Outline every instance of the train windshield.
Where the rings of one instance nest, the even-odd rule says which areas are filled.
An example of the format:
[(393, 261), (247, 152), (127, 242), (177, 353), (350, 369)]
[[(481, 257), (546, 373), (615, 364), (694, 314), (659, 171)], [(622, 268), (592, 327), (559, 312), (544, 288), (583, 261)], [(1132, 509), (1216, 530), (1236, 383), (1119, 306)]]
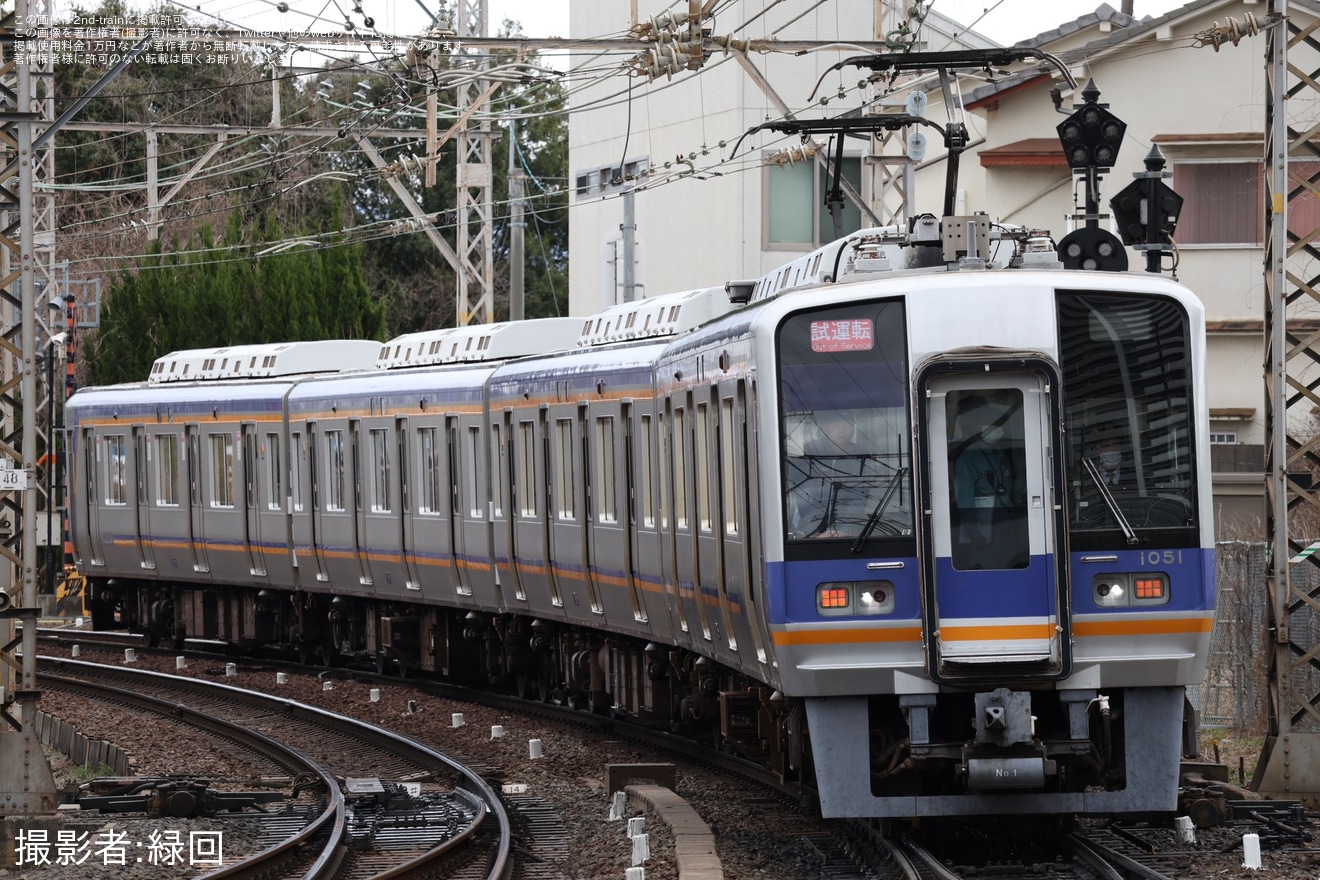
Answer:
[(1196, 515), (1192, 359), (1186, 313), (1176, 301), (1076, 291), (1058, 294), (1061, 363), (1064, 377), (1069, 509), (1074, 549), (1086, 550), (1118, 540), (1133, 543), (1150, 538), (1152, 530), (1161, 530), (1164, 543), (1178, 538), (1168, 530), (1182, 530), (1189, 541), (1195, 541)]
[(872, 302), (796, 314), (786, 319), (779, 330), (781, 433), (785, 495), (785, 530), (788, 541), (851, 540), (858, 549), (866, 538), (911, 537), (913, 526), (903, 304), (899, 302)]

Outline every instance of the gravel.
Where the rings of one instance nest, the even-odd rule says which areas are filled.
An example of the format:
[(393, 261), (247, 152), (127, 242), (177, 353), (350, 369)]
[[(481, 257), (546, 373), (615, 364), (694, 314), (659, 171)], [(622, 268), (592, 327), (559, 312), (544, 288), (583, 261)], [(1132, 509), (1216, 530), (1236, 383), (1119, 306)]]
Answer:
[[(186, 670), (176, 670), (173, 658), (139, 655), (139, 666), (173, 674), (192, 675), (278, 695), (345, 714), (404, 734), (464, 761), (482, 767), (493, 784), (525, 788), (525, 793), (508, 798), (509, 805), (544, 803), (560, 817), (569, 845), (533, 854), (554, 866), (566, 880), (623, 879), (632, 863), (632, 845), (626, 835), (626, 821), (608, 821), (610, 802), (603, 785), (606, 764), (655, 761), (640, 747), (567, 724), (421, 694), (406, 683), (358, 682), (338, 669), (317, 675), (290, 672), (287, 684), (277, 684), (274, 669), (239, 664), (238, 676), (224, 677), (224, 664), (191, 660)], [(802, 813), (764, 788), (677, 760), (677, 790), (712, 827), (726, 879), (805, 880), (822, 877), (824, 858), (811, 839), (829, 834), (829, 824)], [(176, 750), (179, 737), (164, 725), (143, 725), (112, 710), (89, 710), (53, 693), (43, 698), (42, 710), (73, 720), (86, 736), (106, 739), (128, 750), (135, 774), (178, 773), (193, 766)], [(1242, 867), (1242, 850), (1196, 861), (1187, 877), (1268, 877), (1274, 880), (1313, 880), (1320, 872), (1320, 852), (1295, 848), (1263, 851), (1264, 873)], [(677, 880), (671, 831), (653, 816), (645, 820), (651, 858), (644, 864), (646, 880)], [(87, 878), (87, 865), (77, 868), (52, 868), (26, 872), (0, 870), (0, 879), (38, 877), (48, 880)], [(1200, 832), (1197, 851), (1209, 854), (1239, 841), (1239, 831)], [(216, 764), (214, 756), (201, 764), (204, 773), (241, 781), (252, 773), (240, 763)], [(122, 656), (83, 647), (83, 659), (119, 662)], [(233, 846), (226, 830), (226, 856), (245, 844), (236, 831)], [(187, 876), (153, 867), (144, 877)], [(540, 740), (542, 758), (530, 758), (531, 740)], [(503, 727), (503, 737), (491, 737), (495, 725)], [(379, 702), (369, 699), (372, 689), (380, 689)], [(454, 726), (454, 714), (462, 714), (462, 726)], [(134, 870), (114, 876), (140, 876)]]

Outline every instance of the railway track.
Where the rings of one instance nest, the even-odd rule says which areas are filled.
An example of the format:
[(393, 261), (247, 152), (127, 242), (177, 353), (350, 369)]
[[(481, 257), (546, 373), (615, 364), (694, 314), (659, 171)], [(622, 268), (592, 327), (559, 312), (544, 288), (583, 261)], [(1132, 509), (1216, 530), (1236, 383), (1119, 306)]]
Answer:
[[(213, 739), (231, 744), (291, 778), (311, 778), (316, 797), (295, 801), (265, 824), (263, 839), (270, 843), (257, 853), (211, 873), (214, 878), (302, 878), (306, 880), (365, 880), (382, 877), (446, 876), (474, 880), (507, 880), (512, 874), (510, 823), (497, 795), (478, 773), (429, 748), (391, 732), (298, 703), (194, 679), (52, 658), (39, 658), (38, 679), (41, 688), (114, 703), (137, 712), (148, 712), (206, 732)], [(308, 743), (314, 754), (286, 745), (293, 742)]]

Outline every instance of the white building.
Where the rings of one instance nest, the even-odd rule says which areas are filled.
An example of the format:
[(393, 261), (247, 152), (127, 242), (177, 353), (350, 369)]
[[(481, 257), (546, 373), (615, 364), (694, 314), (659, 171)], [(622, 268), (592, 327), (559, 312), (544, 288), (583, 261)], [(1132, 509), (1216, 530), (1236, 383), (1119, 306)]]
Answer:
[[(1101, 207), (1131, 181), (1153, 143), (1161, 146), (1184, 204), (1178, 231), (1178, 278), (1200, 295), (1208, 309), (1212, 430), (1216, 435), (1216, 497), (1225, 531), (1259, 522), (1262, 509), (1261, 448), (1263, 441), (1263, 136), (1267, 95), (1263, 33), (1214, 50), (1205, 40), (1215, 25), (1267, 14), (1264, 0), (1195, 0), (1162, 17), (1137, 20), (1106, 6), (1019, 44), (1062, 59), (1080, 86), (1075, 93), (1047, 63), (1017, 63), (1006, 71), (958, 78), (971, 142), (960, 163), (955, 212), (985, 211), (1001, 221), (1051, 230), (1057, 240), (1072, 228), (1068, 216), (1082, 211), (1082, 193), (1070, 173), (1054, 129), (1064, 119), (1050, 96), (1058, 88), (1062, 114), (1071, 111), (1088, 79), (1094, 79), (1104, 103), (1128, 125), (1118, 164), (1102, 181)], [(670, 78), (635, 78), (631, 93), (618, 77), (574, 94), (569, 169), (575, 180), (570, 240), (571, 310), (578, 315), (624, 298), (620, 240), (626, 185), (636, 186), (637, 297), (759, 276), (835, 236), (822, 203), (825, 175), (809, 163), (778, 166), (801, 139), (762, 131), (745, 138), (730, 161), (734, 145), (749, 128), (784, 117), (785, 107), (802, 118), (843, 115), (875, 96), (874, 87), (858, 88), (870, 72), (853, 67), (830, 71), (835, 62), (863, 52), (847, 47), (793, 55), (712, 56), (699, 72), (682, 70)], [(710, 27), (716, 36), (852, 42), (879, 39), (878, 3), (812, 4), (783, 2), (749, 24), (718, 19)], [(907, 206), (912, 213), (942, 213), (946, 164), (939, 135), (929, 130), (927, 156), (915, 169)], [(848, 140), (843, 168), (877, 218), (890, 222), (880, 184), (885, 177), (866, 140)], [(570, 27), (574, 37), (622, 32), (631, 28), (626, 5), (613, 0), (574, 0)], [(917, 35), (928, 51), (992, 44), (932, 12)], [(1320, 15), (1320, 1), (1292, 0), (1289, 15), (1303, 26)], [(1291, 214), (1294, 230), (1320, 225), (1320, 211), (1304, 209)], [(845, 211), (846, 231), (875, 222), (851, 203)], [(925, 116), (941, 123), (947, 118), (936, 87)], [(666, 4), (640, 0), (640, 17), (660, 12)], [(1144, 271), (1142, 257), (1130, 251), (1130, 271)]]

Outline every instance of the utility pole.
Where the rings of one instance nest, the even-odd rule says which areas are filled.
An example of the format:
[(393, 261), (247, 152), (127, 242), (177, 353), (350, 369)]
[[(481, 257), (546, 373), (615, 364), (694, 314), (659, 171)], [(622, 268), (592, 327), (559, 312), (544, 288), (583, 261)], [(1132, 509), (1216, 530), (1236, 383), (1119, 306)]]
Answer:
[(1310, 476), (1320, 464), (1315, 438), (1296, 434), (1294, 426), (1313, 425), (1311, 414), (1320, 381), (1313, 370), (1317, 351), (1314, 337), (1298, 320), (1312, 317), (1317, 294), (1310, 280), (1314, 274), (1309, 262), (1318, 236), (1316, 230), (1299, 230), (1295, 241), (1290, 241), (1288, 222), (1290, 202), (1306, 199), (1320, 174), (1290, 163), (1290, 146), (1294, 140), (1305, 146), (1316, 123), (1315, 104), (1320, 55), (1308, 31), (1288, 19), (1288, 0), (1272, 0), (1269, 5), (1265, 147), (1265, 319), (1266, 439), (1265, 448), (1268, 616), (1266, 630), (1273, 644), (1269, 673), (1269, 731), (1250, 787), (1270, 798), (1300, 799), (1314, 809), (1320, 799), (1320, 687), (1316, 683), (1320, 648), (1310, 622), (1320, 591), (1314, 584), (1319, 554), (1303, 552), (1316, 535), (1291, 536), (1288, 516), (1292, 509), (1313, 510), (1320, 501), (1320, 488)]
[[(488, 122), (482, 121), (472, 127), (465, 114), (469, 107), (480, 103), (488, 85), (484, 80), (474, 78), (457, 86), (457, 109), (463, 122), (457, 134), (457, 152), (456, 175), (458, 206), (457, 228), (458, 284), (457, 325), (462, 326), (472, 323), (492, 323), (494, 319), (492, 231), (492, 133)], [(458, 20), (455, 27), (460, 43), (467, 37), (486, 37), (488, 33), (488, 13), (486, 0), (457, 0)], [(489, 61), (488, 51), (480, 49), (464, 54), (455, 53), (455, 60), (468, 59), (477, 70), (487, 68)]]
[(635, 253), (636, 241), (635, 188), (629, 184), (623, 194), (623, 206), (624, 218), (621, 226), (623, 275), (623, 302), (633, 302), (636, 298), (636, 260)]
[(517, 150), (516, 121), (510, 121), (509, 128), (508, 171), (507, 175), (510, 209), (510, 320), (519, 321), (524, 319), (525, 309), (525, 262), (524, 173), (515, 158)]
[[(42, 167), (42, 153), (34, 144), (34, 128), (44, 121), (46, 104), (37, 93), (33, 57), (27, 55), (20, 34), (38, 14), (51, 15), (49, 0), (17, 0), (13, 13), (0, 20), (0, 46), (6, 47), (3, 69), (4, 89), (15, 101), (0, 114), (0, 130), (6, 181), (16, 176), (17, 193), (8, 185), (0, 189), (0, 210), (4, 210), (4, 289), (0, 293), (5, 305), (0, 350), (5, 382), (0, 397), (4, 434), (0, 441), (0, 505), (16, 529), (0, 550), (0, 616), (6, 632), (0, 662), (5, 671), (0, 724), (0, 814), (8, 821), (14, 817), (53, 813), (56, 805), (54, 781), (35, 730), (39, 695), (36, 685), (36, 627), (39, 614), (36, 554), (35, 464), (37, 457), (36, 309), (38, 260), (37, 214), (33, 186)], [(16, 437), (12, 429), (16, 415), (22, 418), (21, 434)], [(16, 306), (21, 320), (15, 326), (7, 321)], [(14, 622), (22, 623), (21, 641), (15, 640)], [(14, 647), (21, 646), (21, 660), (14, 655)]]

